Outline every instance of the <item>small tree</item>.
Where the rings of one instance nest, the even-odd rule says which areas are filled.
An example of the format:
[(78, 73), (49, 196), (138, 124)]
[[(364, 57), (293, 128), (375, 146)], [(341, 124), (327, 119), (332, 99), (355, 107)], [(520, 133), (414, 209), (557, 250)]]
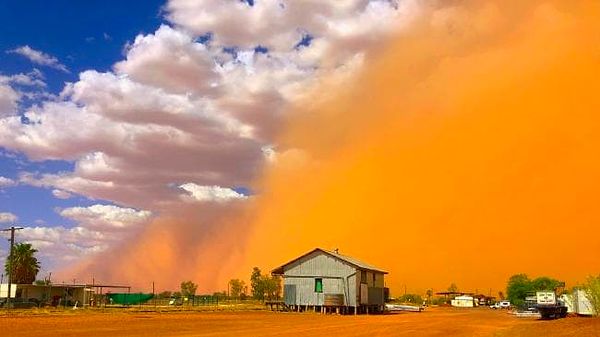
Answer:
[(421, 296), (416, 294), (405, 294), (398, 298), (398, 302), (401, 303), (408, 303), (420, 305), (423, 303), (423, 300)]
[(230, 292), (230, 296), (234, 298), (238, 298), (245, 297), (246, 287), (245, 283), (243, 280), (237, 279), (233, 279), (229, 281)]
[(159, 298), (171, 298), (172, 294), (172, 292), (170, 291), (164, 291), (160, 293), (156, 296)]
[(527, 294), (533, 292), (534, 290), (533, 284), (526, 274), (517, 274), (510, 277), (507, 286), (507, 297), (510, 302), (515, 306), (519, 306), (523, 305)]
[(253, 298), (263, 301), (266, 299), (279, 299), (281, 296), (281, 278), (277, 276), (270, 277), (269, 275), (262, 275), (260, 270), (258, 267), (254, 267), (251, 276), (250, 280), (252, 294)]
[(453, 283), (448, 287), (447, 291), (450, 292), (454, 292), (454, 293), (458, 292), (459, 289), (458, 288), (456, 284), (454, 283)]
[(42, 280), (37, 280), (33, 283), (36, 285), (41, 286), (47, 286), (51, 285), (51, 284), (50, 280), (46, 279)]
[(181, 295), (185, 297), (193, 297), (195, 294), (197, 289), (197, 285), (191, 281), (185, 281), (180, 284), (181, 291)]
[(259, 300), (263, 300), (264, 298), (264, 291), (263, 282), (261, 282), (261, 271), (258, 267), (254, 267), (252, 272), (251, 275), (250, 280), (251, 290), (253, 298)]
[(586, 281), (583, 288), (584, 289), (592, 307), (595, 316), (600, 316), (600, 275), (596, 276), (589, 276)]
[(426, 292), (426, 293), (428, 304), (431, 304), (431, 300), (433, 295), (433, 291), (432, 289), (428, 289)]
[(267, 299), (271, 300), (280, 298), (281, 290), (281, 278), (277, 276), (271, 277), (267, 275), (263, 275), (261, 278), (262, 288), (265, 294), (263, 297), (264, 300), (265, 296)]
[(501, 301), (503, 301), (505, 298), (504, 292), (502, 291), (498, 291), (498, 299)]
[(227, 298), (227, 292), (225, 291), (222, 291), (218, 292), (214, 292), (212, 296), (218, 300), (219, 301), (223, 300), (223, 299)]

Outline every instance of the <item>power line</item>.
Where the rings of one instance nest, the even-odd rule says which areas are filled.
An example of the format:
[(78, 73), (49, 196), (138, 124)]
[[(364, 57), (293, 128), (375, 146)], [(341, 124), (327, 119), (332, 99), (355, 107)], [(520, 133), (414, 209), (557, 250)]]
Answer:
[(9, 265), (8, 275), (8, 283), (7, 304), (7, 308), (10, 308), (11, 296), (12, 277), (14, 266), (13, 259), (14, 251), (14, 247), (15, 231), (18, 230), (24, 229), (23, 227), (19, 227), (11, 226), (12, 227), (0, 230), (2, 232), (10, 232), (10, 245), (8, 265)]

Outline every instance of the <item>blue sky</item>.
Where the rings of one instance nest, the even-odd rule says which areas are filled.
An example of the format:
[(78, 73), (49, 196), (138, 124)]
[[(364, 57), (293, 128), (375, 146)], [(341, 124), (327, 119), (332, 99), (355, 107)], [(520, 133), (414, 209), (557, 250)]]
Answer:
[[(29, 73), (34, 67), (43, 72), (48, 92), (59, 95), (66, 82), (77, 81), (80, 72), (89, 69), (108, 72), (114, 63), (123, 58), (124, 47), (134, 39), (136, 35), (152, 32), (158, 28), (161, 23), (161, 7), (164, 2), (151, 0), (139, 2), (95, 0), (78, 1), (60, 0), (50, 2), (38, 0), (0, 1), (0, 75), (8, 76), (19, 73)], [(48, 225), (74, 226), (74, 221), (59, 215), (56, 210), (76, 206), (88, 206), (99, 203), (112, 204), (106, 200), (95, 200), (80, 195), (69, 199), (58, 199), (53, 196), (49, 188), (20, 185), (0, 190), (0, 212), (9, 212), (18, 216), (18, 224), (27, 226)], [(0, 155), (0, 176), (17, 180), (18, 172), (55, 173), (73, 171), (74, 162), (61, 160), (31, 161), (22, 154), (1, 150)], [(35, 64), (23, 56), (5, 52), (26, 45), (55, 57), (69, 69), (69, 73)], [(5, 240), (0, 240), (0, 249), (6, 250), (7, 245)], [(19, 108), (24, 109), (37, 101), (28, 101)], [(10, 223), (3, 223), (0, 227), (6, 227)]]
[[(42, 69), (46, 75), (49, 87), (54, 93), (62, 90), (64, 82), (76, 80), (79, 72), (88, 69), (109, 70), (113, 63), (123, 58), (123, 48), (128, 41), (132, 41), (137, 34), (153, 32), (161, 24), (161, 7), (164, 1), (141, 1), (91, 0), (81, 1), (59, 0), (49, 2), (38, 0), (0, 1), (0, 50), (6, 51), (24, 45), (28, 45), (37, 50), (41, 50), (56, 57), (70, 69), (71, 73), (67, 74), (51, 69)], [(32, 65), (26, 58), (3, 53), (0, 59), (0, 71), (5, 74), (31, 71)]]

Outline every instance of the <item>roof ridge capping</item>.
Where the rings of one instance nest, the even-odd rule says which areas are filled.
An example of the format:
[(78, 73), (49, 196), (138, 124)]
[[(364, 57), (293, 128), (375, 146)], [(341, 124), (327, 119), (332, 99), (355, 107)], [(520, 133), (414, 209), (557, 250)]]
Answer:
[(284, 264), (272, 270), (271, 273), (275, 275), (282, 275), (284, 267), (297, 261), (315, 252), (320, 251), (330, 256), (338, 259), (356, 267), (360, 269), (379, 272), (384, 274), (388, 274), (388, 272), (382, 269), (372, 265), (362, 262), (362, 261), (349, 256), (343, 255), (336, 251), (331, 251), (318, 247)]

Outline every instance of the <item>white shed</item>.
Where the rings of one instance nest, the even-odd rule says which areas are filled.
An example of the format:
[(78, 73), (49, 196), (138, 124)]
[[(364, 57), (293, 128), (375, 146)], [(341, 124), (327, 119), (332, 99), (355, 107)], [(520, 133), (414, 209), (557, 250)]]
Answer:
[(568, 313), (574, 313), (579, 315), (590, 316), (594, 314), (593, 307), (585, 290), (579, 289), (575, 289), (572, 294), (563, 294), (560, 299), (564, 302), (568, 309)]
[(463, 296), (458, 296), (451, 300), (451, 305), (454, 307), (474, 307), (474, 299), (472, 296), (462, 295)]

